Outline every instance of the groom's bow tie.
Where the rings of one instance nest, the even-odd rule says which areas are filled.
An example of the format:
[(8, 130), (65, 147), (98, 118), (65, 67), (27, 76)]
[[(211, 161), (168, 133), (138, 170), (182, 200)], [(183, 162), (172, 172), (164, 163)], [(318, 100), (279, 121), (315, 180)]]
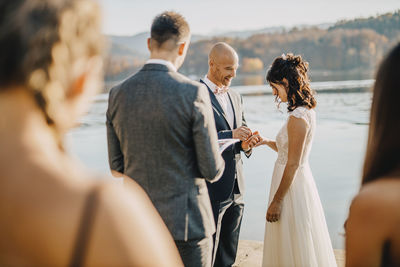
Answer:
[(221, 88), (217, 87), (216, 88), (214, 91), (214, 94), (219, 95), (221, 95), (227, 92), (228, 92), (229, 88), (230, 87), (225, 86)]

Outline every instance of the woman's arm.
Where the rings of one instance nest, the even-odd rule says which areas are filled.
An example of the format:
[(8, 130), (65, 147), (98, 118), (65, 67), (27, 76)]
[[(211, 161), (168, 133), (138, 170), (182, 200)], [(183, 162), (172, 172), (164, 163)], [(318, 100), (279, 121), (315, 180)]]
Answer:
[(308, 125), (303, 119), (290, 116), (288, 120), (287, 128), (288, 132), (288, 159), (284, 171), (282, 179), (277, 191), (274, 196), (273, 200), (270, 205), (266, 217), (267, 221), (272, 222), (278, 221), (280, 217), (281, 211), (281, 207), (282, 201), (288, 190), (292, 182), (296, 172), (299, 166), (308, 129)]
[(276, 141), (271, 139), (267, 139), (262, 137), (260, 137), (264, 139), (261, 142), (262, 145), (266, 145), (268, 146), (275, 151), (278, 152), (278, 147), (277, 149)]
[(271, 139), (266, 138), (260, 135), (259, 134), (257, 130), (254, 134), (257, 134), (259, 139), (259, 142), (253, 147), (257, 147), (262, 145), (266, 145), (268, 146), (275, 151), (278, 152), (278, 147), (277, 149), (276, 141)]

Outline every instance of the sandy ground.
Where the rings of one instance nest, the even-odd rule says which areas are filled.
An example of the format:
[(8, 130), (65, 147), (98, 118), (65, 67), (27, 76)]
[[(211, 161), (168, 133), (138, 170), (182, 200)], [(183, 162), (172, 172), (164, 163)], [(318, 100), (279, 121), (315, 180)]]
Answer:
[[(263, 242), (258, 241), (240, 240), (239, 243), (239, 247), (237, 256), (235, 264), (232, 266), (237, 267), (261, 267), (262, 262), (262, 258)], [(345, 267), (345, 254), (344, 250), (335, 250), (335, 254), (338, 267)]]

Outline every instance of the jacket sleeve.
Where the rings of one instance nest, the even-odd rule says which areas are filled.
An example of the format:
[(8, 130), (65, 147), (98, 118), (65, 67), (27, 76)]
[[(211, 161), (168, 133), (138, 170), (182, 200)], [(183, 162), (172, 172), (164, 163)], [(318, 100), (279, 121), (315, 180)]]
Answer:
[[(120, 146), (120, 142), (116, 134), (114, 126), (112, 122), (111, 116), (110, 113), (110, 105), (111, 101), (109, 99), (109, 104), (108, 109), (106, 113), (106, 123), (107, 133), (108, 153), (109, 165), (111, 170), (117, 171), (121, 173), (124, 173), (124, 159)], [(110, 97), (111, 99), (111, 94)]]
[(219, 149), (217, 141), (217, 135), (210, 98), (207, 89), (202, 85), (198, 87), (198, 88), (194, 103), (192, 118), (193, 122), (192, 129), (198, 167), (202, 176), (210, 182), (215, 182), (222, 176), (225, 164), (223, 159), (219, 152)]
[(228, 139), (232, 138), (233, 135), (231, 130), (222, 130), (224, 131), (219, 131), (218, 134), (218, 139)]

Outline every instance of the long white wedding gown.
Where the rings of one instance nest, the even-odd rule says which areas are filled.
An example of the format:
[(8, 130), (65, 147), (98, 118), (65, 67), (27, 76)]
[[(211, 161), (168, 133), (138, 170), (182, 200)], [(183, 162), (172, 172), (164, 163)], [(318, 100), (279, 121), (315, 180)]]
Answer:
[[(294, 111), (289, 112), (289, 116), (293, 116), (304, 119), (309, 126), (305, 142), (300, 166), (288, 191), (283, 200), (281, 216), (280, 221), (272, 223), (266, 222), (264, 242), (263, 259), (262, 267), (310, 267), (314, 266), (323, 267), (337, 266), (327, 227), (323, 210), (318, 193), (308, 161), (309, 153), (312, 146), (313, 137), (316, 125), (315, 112), (304, 107), (298, 107)], [(269, 199), (270, 204), (279, 186), (288, 156), (288, 144), (287, 121), (277, 135), (276, 140), (278, 151), (278, 156), (275, 165), (272, 178)]]

